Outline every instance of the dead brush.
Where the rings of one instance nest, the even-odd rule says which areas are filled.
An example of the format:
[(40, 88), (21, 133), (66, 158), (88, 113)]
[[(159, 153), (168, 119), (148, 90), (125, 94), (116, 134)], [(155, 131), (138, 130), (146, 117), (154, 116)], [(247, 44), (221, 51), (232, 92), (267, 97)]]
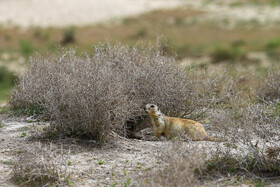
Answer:
[(280, 151), (280, 147), (275, 146), (273, 147), (268, 147), (266, 151), (266, 153), (269, 159), (277, 159), (279, 155)]
[(13, 180), (17, 182), (17, 183), (21, 185), (34, 186), (47, 186), (55, 184), (57, 185), (62, 184), (68, 183), (71, 175), (68, 165), (69, 155), (63, 153), (63, 149), (58, 152), (53, 148), (51, 144), (48, 146), (44, 146), (40, 144), (35, 144), (35, 145), (23, 147), (21, 151), (18, 152), (16, 158), (14, 162), (13, 175)]
[(166, 145), (168, 147), (156, 155), (157, 166), (150, 170), (142, 177), (136, 182), (138, 186), (172, 186), (180, 187), (189, 186), (194, 186), (199, 184), (198, 177), (203, 169), (205, 164), (202, 149), (195, 145), (189, 144), (185, 144), (181, 142), (174, 142), (174, 143)]
[(187, 72), (181, 69), (175, 67), (175, 62), (174, 58), (163, 56), (163, 52), (154, 47), (141, 44), (132, 47), (119, 44), (113, 46), (107, 43), (96, 46), (93, 54), (86, 54), (83, 56), (76, 55), (75, 51), (71, 50), (62, 51), (58, 56), (51, 55), (32, 59), (30, 67), (26, 74), (21, 76), (16, 87), (13, 91), (10, 100), (11, 107), (15, 110), (22, 110), (28, 108), (35, 109), (39, 109), (40, 114), (47, 116), (51, 121), (51, 128), (61, 136), (84, 137), (96, 140), (101, 143), (107, 140), (111, 131), (114, 131), (121, 135), (126, 135), (130, 125), (135, 125), (143, 118), (144, 112), (143, 107), (148, 103), (157, 103), (165, 114), (173, 116), (187, 117), (194, 113), (197, 117), (206, 110), (213, 95), (213, 81), (211, 80), (204, 82), (191, 71)]
[(263, 100), (270, 102), (280, 101), (280, 65), (273, 67), (273, 69), (271, 68), (268, 72), (268, 73), (267, 77), (264, 77), (264, 81), (265, 82), (261, 83), (260, 89), (259, 89), (257, 94), (260, 99)]
[[(276, 146), (280, 140), (278, 135), (280, 131), (279, 125), (280, 121), (279, 117), (275, 117), (275, 109), (271, 106), (264, 103), (255, 103), (247, 99), (242, 98), (237, 95), (230, 101), (230, 107), (220, 109), (216, 109), (216, 111), (211, 114), (211, 121), (214, 125), (215, 129), (219, 129), (228, 141), (225, 144), (216, 146), (216, 150), (212, 152), (212, 156), (209, 160), (207, 169), (209, 173), (221, 173), (226, 175), (231, 174), (235, 174), (249, 176), (259, 180), (260, 179), (265, 180), (280, 174), (280, 158), (272, 159), (269, 153), (269, 149)], [(273, 154), (276, 154), (274, 149)]]

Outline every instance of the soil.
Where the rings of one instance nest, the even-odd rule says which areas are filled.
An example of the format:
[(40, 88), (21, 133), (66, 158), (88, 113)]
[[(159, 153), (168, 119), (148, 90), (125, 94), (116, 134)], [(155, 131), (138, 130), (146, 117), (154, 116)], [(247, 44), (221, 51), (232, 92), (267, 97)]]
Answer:
[[(0, 128), (0, 186), (17, 186), (15, 182), (12, 180), (14, 163), (17, 154), (16, 153), (25, 148), (34, 146), (37, 144), (50, 145), (55, 146), (55, 149), (60, 150), (62, 146), (64, 150), (69, 150), (71, 154), (69, 159), (71, 162), (69, 169), (73, 174), (71, 178), (72, 183), (71, 186), (103, 186), (117, 184), (116, 186), (124, 186), (124, 183), (131, 179), (131, 184), (146, 174), (146, 172), (158, 165), (157, 159), (161, 152), (171, 146), (172, 142), (170, 141), (166, 141), (164, 137), (159, 140), (154, 139), (151, 132), (149, 129), (145, 129), (142, 134), (145, 133), (145, 140), (135, 139), (128, 139), (121, 137), (115, 137), (114, 141), (102, 147), (97, 146), (94, 141), (73, 139), (53, 140), (45, 140), (32, 138), (41, 132), (42, 128), (50, 124), (46, 122), (32, 122), (32, 118), (28, 118), (24, 117), (20, 118), (12, 118), (0, 114), (0, 123), (5, 125)], [(196, 144), (199, 146), (210, 146), (216, 144), (216, 142), (182, 142), (186, 145), (190, 144)], [(23, 132), (27, 134), (23, 137)]]
[[(36, 122), (37, 120), (32, 117), (13, 117), (0, 114), (0, 187), (19, 186), (13, 178), (13, 168), (17, 167), (16, 163), (19, 153), (25, 150), (36, 149), (40, 145), (47, 147), (52, 147), (52, 152), (61, 154), (62, 149), (65, 157), (68, 153), (67, 161), (71, 163), (68, 167), (67, 171), (72, 174), (66, 186), (126, 186), (127, 181), (133, 186), (137, 186), (137, 182), (149, 175), (151, 170), (165, 167), (164, 163), (161, 163), (161, 156), (167, 154), (175, 144), (174, 141), (167, 141), (165, 138), (155, 139), (152, 132), (152, 128), (147, 128), (140, 131), (136, 136), (143, 139), (130, 139), (118, 136), (117, 134), (112, 134), (110, 142), (101, 147), (97, 145), (95, 141), (70, 138), (58, 139), (50, 139), (42, 138), (41, 134), (44, 128), (50, 125), (48, 122)], [(211, 153), (215, 153), (218, 150), (225, 150), (229, 144), (227, 141), (223, 142), (195, 141), (186, 141), (180, 142), (181, 150), (192, 151), (199, 151), (200, 155), (207, 155), (207, 159), (211, 158)], [(202, 186), (223, 186), (227, 183), (227, 186), (250, 186), (251, 183), (249, 178), (247, 184), (245, 179), (240, 182), (236, 183), (238, 176), (215, 176), (200, 181)], [(247, 154), (249, 148), (241, 144), (237, 144), (238, 150), (231, 150), (237, 155)], [(215, 136), (208, 124), (203, 125), (210, 136)], [(279, 186), (279, 183), (269, 184), (272, 186)], [(252, 140), (251, 144), (256, 144), (256, 140)]]

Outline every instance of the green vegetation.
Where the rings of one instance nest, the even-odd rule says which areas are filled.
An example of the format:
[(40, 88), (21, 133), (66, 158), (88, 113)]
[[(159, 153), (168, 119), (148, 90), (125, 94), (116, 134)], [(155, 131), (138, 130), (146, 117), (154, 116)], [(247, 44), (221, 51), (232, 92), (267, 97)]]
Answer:
[(266, 45), (267, 49), (274, 49), (280, 47), (280, 38), (278, 37), (276, 38), (272, 38), (268, 40)]
[(129, 187), (131, 183), (131, 179), (127, 179), (125, 183), (124, 182), (124, 187)]
[(275, 103), (275, 115), (276, 117), (280, 117), (280, 102), (276, 102), (278, 103)]
[(13, 165), (15, 163), (13, 161), (9, 160), (0, 160), (0, 164), (1, 163), (8, 165)]
[(61, 43), (65, 45), (66, 44), (70, 44), (75, 42), (75, 29), (76, 31), (75, 27), (67, 27), (69, 28), (65, 28), (63, 31), (63, 38), (61, 42)]
[[(21, 107), (15, 106), (11, 111), (12, 114), (17, 116), (22, 115), (27, 115), (31, 116), (34, 115), (38, 115), (42, 114), (45, 109), (41, 106), (37, 104), (28, 104), (27, 106), (23, 108)], [(29, 121), (27, 122), (31, 122), (33, 121)], [(38, 120), (39, 122), (39, 119)]]
[(272, 38), (267, 41), (266, 46), (266, 52), (270, 57), (278, 59), (280, 56), (280, 38), (278, 37), (274, 38)]
[(267, 5), (272, 7), (276, 7), (280, 5), (280, 1), (278, 0), (251, 0), (243, 1), (242, 0), (232, 3), (234, 7), (234, 5), (239, 5), (239, 6), (248, 4), (253, 5)]
[(10, 90), (14, 85), (14, 83), (17, 77), (14, 73), (10, 72), (6, 67), (2, 66), (0, 66), (0, 103), (4, 101), (6, 99), (10, 92)]
[(26, 137), (27, 133), (26, 132), (22, 132), (20, 136), (20, 138), (22, 138)]
[(19, 43), (21, 53), (25, 56), (28, 56), (32, 54), (34, 50), (34, 46), (33, 45), (30, 41), (24, 40), (20, 40)]
[(228, 61), (233, 62), (240, 61), (244, 61), (246, 58), (246, 53), (243, 47), (241, 46), (234, 46), (230, 47), (226, 47), (228, 48), (220, 47), (215, 49), (211, 55), (214, 64), (215, 63)]
[(270, 5), (274, 7), (275, 7), (280, 5), (280, 0), (270, 0)]
[(2, 128), (6, 125), (4, 123), (0, 123), (0, 128)]

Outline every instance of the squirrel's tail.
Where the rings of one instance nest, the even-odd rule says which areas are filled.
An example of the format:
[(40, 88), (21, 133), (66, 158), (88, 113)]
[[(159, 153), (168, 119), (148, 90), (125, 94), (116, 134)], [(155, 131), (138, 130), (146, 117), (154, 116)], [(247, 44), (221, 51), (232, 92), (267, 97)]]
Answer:
[(221, 142), (226, 141), (219, 138), (216, 138), (208, 136), (206, 136), (208, 137), (204, 140), (217, 142)]

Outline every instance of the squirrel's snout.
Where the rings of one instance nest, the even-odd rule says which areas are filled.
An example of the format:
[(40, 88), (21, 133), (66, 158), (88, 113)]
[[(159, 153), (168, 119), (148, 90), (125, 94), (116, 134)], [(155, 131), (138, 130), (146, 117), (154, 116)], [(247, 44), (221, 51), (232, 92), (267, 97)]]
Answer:
[(143, 107), (143, 109), (146, 113), (147, 112), (146, 107)]

